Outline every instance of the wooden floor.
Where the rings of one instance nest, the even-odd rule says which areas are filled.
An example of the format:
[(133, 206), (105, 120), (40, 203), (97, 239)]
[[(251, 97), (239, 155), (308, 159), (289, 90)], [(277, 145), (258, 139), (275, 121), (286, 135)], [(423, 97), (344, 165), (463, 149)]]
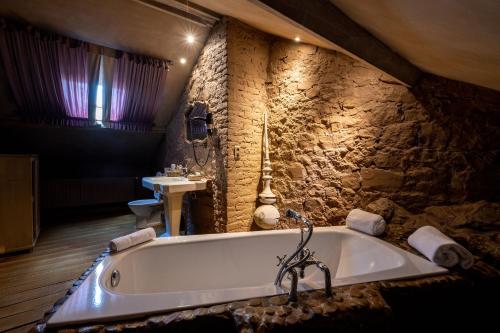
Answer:
[(106, 247), (110, 239), (135, 231), (135, 215), (125, 215), (117, 217), (96, 220), (72, 222), (56, 225), (42, 230), (34, 250), (30, 253), (26, 253), (14, 256), (0, 257), (0, 332), (27, 332), (35, 322), (43, 317), (44, 312), (50, 309), (53, 303), (65, 294), (72, 284)]

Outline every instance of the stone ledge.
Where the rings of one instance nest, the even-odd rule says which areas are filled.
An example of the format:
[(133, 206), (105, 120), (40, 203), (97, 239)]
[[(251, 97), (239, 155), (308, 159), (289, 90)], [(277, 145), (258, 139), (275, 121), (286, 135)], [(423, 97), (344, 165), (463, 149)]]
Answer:
[[(163, 314), (157, 314), (137, 319), (132, 319), (111, 323), (95, 324), (52, 329), (46, 329), (46, 321), (76, 289), (101, 261), (109, 254), (109, 250), (105, 250), (74, 284), (63, 298), (59, 300), (32, 332), (58, 332), (62, 333), (91, 332), (120, 332), (168, 330), (174, 332), (197, 332), (201, 331), (236, 332), (247, 332), (313, 331), (333, 329), (340, 331), (353, 332), (389, 330), (393, 324), (394, 317), (393, 310), (385, 298), (403, 297), (406, 302), (413, 303), (411, 298), (423, 294), (450, 295), (467, 293), (472, 295), (477, 288), (482, 291), (498, 287), (500, 280), (500, 271), (479, 260), (469, 271), (451, 271), (450, 274), (414, 279), (366, 283), (345, 287), (334, 288), (334, 298), (325, 298), (323, 291), (304, 292), (299, 294), (299, 302), (288, 304), (287, 295), (259, 298)], [(387, 231), (383, 238), (392, 243), (410, 251), (401, 228)]]

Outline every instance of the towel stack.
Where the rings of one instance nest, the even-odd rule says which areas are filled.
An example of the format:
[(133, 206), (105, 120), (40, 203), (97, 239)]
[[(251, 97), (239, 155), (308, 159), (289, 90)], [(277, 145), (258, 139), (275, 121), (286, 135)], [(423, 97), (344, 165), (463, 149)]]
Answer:
[(154, 229), (150, 227), (151, 228), (146, 228), (135, 232), (128, 235), (116, 238), (110, 241), (109, 246), (112, 252), (119, 252), (141, 243), (146, 242), (155, 238), (156, 234)]
[(466, 249), (442, 233), (434, 227), (430, 226), (425, 226), (416, 230), (408, 239), (409, 244), (424, 255), (430, 260), (439, 265), (449, 268), (459, 264), (464, 269), (468, 269), (473, 266), (474, 260), (473, 255)]
[(381, 235), (385, 231), (386, 223), (382, 216), (364, 211), (360, 209), (353, 209), (348, 215), (346, 219), (346, 225), (348, 228), (360, 231), (370, 235), (377, 236)]

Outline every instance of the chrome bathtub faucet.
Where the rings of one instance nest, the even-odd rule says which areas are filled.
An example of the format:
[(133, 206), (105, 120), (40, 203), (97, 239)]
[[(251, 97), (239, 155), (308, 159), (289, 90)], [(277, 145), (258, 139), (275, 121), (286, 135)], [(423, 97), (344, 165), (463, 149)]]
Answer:
[(300, 229), (300, 241), (294, 253), (288, 257), (286, 254), (281, 257), (277, 255), (278, 261), (278, 266), (280, 266), (275, 282), (275, 285), (281, 287), (283, 278), (288, 274), (291, 276), (291, 286), (289, 294), (289, 302), (296, 302), (298, 298), (297, 292), (298, 278), (304, 278), (306, 266), (315, 265), (324, 273), (325, 281), (325, 293), (327, 297), (332, 297), (331, 277), (329, 269), (325, 264), (314, 257), (314, 253), (304, 246), (306, 246), (312, 236), (313, 230), (313, 226), (311, 222), (296, 212), (288, 208), (285, 215), (305, 224), (307, 228), (306, 236), (304, 241), (304, 231), (302, 227)]

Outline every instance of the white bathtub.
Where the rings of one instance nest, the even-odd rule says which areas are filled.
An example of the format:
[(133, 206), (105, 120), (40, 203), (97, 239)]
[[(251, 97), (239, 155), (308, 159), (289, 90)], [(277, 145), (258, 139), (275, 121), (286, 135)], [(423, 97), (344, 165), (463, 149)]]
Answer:
[[(107, 257), (68, 299), (49, 321), (49, 326), (116, 319), (163, 311), (285, 293), (288, 290), (275, 287), (273, 283), (278, 270), (276, 256), (291, 253), (295, 250), (299, 235), (298, 229), (287, 230), (218, 234), (161, 238), (118, 254)], [(314, 233), (307, 247), (316, 252), (315, 256), (327, 264), (331, 271), (333, 286), (338, 286), (366, 282), (414, 277), (445, 273), (447, 270), (381, 240), (341, 227), (314, 228)], [(323, 274), (312, 265), (306, 271), (306, 277), (299, 281), (299, 290), (323, 288)], [(120, 271), (120, 283), (115, 287), (111, 286), (110, 278), (113, 270)]]

